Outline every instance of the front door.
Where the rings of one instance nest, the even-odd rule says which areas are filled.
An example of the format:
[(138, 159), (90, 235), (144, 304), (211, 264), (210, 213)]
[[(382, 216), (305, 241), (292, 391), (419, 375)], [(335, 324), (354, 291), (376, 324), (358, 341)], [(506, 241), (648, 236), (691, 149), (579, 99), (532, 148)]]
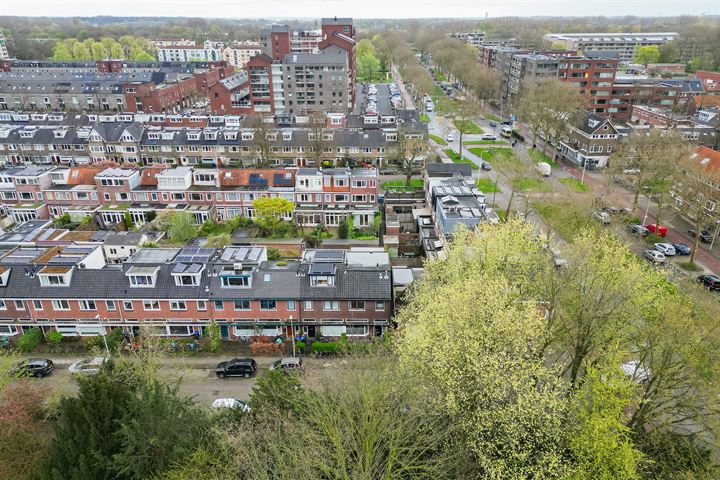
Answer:
[(229, 330), (228, 326), (224, 325), (221, 325), (220, 328), (221, 334), (221, 338), (224, 339), (228, 339), (229, 337)]
[(316, 328), (314, 325), (311, 325), (307, 326), (307, 336), (311, 338), (315, 338), (316, 334)]
[(378, 337), (382, 336), (383, 332), (383, 327), (380, 325), (375, 325), (374, 328), (374, 336)]

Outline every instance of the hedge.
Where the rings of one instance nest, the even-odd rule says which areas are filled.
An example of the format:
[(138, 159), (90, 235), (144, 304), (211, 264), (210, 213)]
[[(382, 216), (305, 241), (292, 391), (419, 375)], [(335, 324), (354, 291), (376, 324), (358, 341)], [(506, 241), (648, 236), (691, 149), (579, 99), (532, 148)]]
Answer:
[(511, 136), (515, 138), (521, 142), (524, 142), (525, 140), (524, 136), (520, 134), (517, 130), (512, 130)]
[(24, 353), (30, 352), (36, 348), (41, 342), (43, 338), (42, 331), (37, 327), (32, 327), (26, 331), (18, 341), (17, 345), (20, 351)]
[(338, 342), (313, 342), (311, 348), (312, 354), (331, 354), (340, 353), (343, 349), (343, 345)]

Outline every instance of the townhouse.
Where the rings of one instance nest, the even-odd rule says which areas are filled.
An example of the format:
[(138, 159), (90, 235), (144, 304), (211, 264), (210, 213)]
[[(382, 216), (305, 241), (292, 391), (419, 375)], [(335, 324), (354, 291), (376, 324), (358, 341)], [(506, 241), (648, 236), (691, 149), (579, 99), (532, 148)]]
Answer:
[(571, 126), (569, 134), (560, 140), (560, 152), (563, 157), (581, 167), (590, 169), (603, 168), (607, 166), (610, 155), (617, 147), (619, 139), (619, 132), (608, 119), (593, 113), (585, 113), (576, 124)]
[(256, 335), (287, 335), (290, 339), (296, 334), (357, 337), (379, 336), (388, 328), (392, 311), (391, 271), (388, 255), (380, 248), (340, 250), (305, 250), (301, 259), (283, 264), (268, 261), (266, 247), (227, 247), (223, 249), (191, 248), (141, 248), (121, 264), (106, 264), (100, 245), (72, 246), (46, 248), (20, 247), (0, 257), (0, 334), (15, 335), (32, 326), (38, 326), (46, 332), (56, 330), (67, 336), (91, 336), (105, 333), (115, 328), (139, 334), (142, 327), (154, 327), (153, 334), (163, 336), (190, 336), (195, 332), (202, 333), (211, 320), (219, 324), (224, 339), (246, 338)]

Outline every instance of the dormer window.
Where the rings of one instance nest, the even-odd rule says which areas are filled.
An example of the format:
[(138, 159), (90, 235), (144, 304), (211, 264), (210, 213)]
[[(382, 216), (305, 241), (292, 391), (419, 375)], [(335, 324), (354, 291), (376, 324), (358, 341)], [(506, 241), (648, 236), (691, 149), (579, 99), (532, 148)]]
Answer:
[(177, 263), (173, 269), (172, 274), (173, 277), (177, 286), (196, 286), (200, 285), (201, 275), (204, 269), (204, 265), (200, 264), (193, 264)]
[(237, 132), (224, 132), (224, 139), (227, 140), (236, 140), (237, 138)]
[(222, 287), (227, 288), (249, 288), (252, 284), (252, 270), (243, 270), (241, 264), (234, 264), (236, 265), (226, 267), (219, 273)]
[(286, 141), (290, 141), (292, 138), (292, 132), (283, 132), (283, 140)]
[(91, 134), (90, 139), (95, 142), (99, 142), (103, 140), (102, 139), (100, 135), (96, 134)]
[(251, 132), (243, 132), (242, 135), (242, 140), (246, 140), (249, 141), (253, 140), (254, 136), (255, 135)]
[(42, 286), (69, 286), (72, 275), (72, 267), (68, 266), (47, 266), (40, 270), (37, 275)]
[(199, 140), (200, 138), (200, 133), (198, 132), (188, 132), (187, 135), (188, 140)]
[(314, 287), (331, 287), (335, 285), (335, 278), (336, 270), (335, 265), (328, 263), (313, 263), (310, 267), (308, 274), (310, 278), (310, 284)]
[(266, 139), (271, 141), (275, 141), (277, 137), (277, 134), (273, 132), (271, 133), (266, 133)]
[(148, 134), (148, 138), (154, 140), (156, 140), (160, 138), (160, 133), (158, 132), (149, 132)]
[(217, 132), (213, 131), (206, 131), (208, 132), (204, 132), (204, 136), (205, 140), (216, 140), (217, 138)]
[(129, 279), (130, 285), (132, 287), (154, 287), (156, 283), (156, 278), (159, 267), (154, 267), (132, 266), (127, 272), (126, 274)]
[(11, 269), (7, 267), (0, 267), (0, 286), (7, 286), (8, 281)]
[(133, 142), (136, 140), (131, 135), (125, 134), (120, 138), (125, 142)]

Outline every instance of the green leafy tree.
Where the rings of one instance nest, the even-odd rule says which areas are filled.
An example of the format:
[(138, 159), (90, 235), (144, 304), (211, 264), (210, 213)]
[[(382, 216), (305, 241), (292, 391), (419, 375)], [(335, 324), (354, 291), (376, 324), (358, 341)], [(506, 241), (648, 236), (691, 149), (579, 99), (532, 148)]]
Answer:
[(256, 212), (256, 222), (264, 231), (270, 235), (274, 234), (283, 221), (283, 217), (289, 215), (294, 210), (295, 205), (292, 201), (279, 197), (273, 198), (260, 198), (253, 201), (253, 206)]
[(255, 410), (259, 412), (266, 410), (281, 412), (287, 412), (298, 411), (302, 405), (304, 393), (297, 375), (286, 375), (283, 371), (277, 370), (272, 370), (258, 378), (258, 380), (253, 388), (250, 401), (250, 406)]
[(187, 212), (173, 212), (168, 215), (165, 227), (170, 240), (174, 243), (185, 243), (193, 238), (197, 235), (198, 228), (195, 223), (193, 215)]
[(641, 64), (646, 65), (652, 63), (656, 63), (661, 59), (661, 54), (659, 46), (655, 45), (650, 45), (648, 46), (644, 46), (638, 47), (634, 58), (635, 62)]
[(55, 45), (53, 52), (52, 60), (59, 61), (68, 61), (73, 59), (73, 55), (72, 52), (65, 43), (60, 42)]
[(121, 438), (116, 435), (119, 421), (126, 415), (133, 396), (133, 390), (127, 383), (108, 374), (103, 373), (92, 377), (78, 379), (79, 389), (77, 397), (65, 397), (59, 403), (59, 419), (51, 447), (46, 478), (54, 480), (92, 480), (102, 478), (115, 478), (116, 463), (114, 457), (123, 447)]

